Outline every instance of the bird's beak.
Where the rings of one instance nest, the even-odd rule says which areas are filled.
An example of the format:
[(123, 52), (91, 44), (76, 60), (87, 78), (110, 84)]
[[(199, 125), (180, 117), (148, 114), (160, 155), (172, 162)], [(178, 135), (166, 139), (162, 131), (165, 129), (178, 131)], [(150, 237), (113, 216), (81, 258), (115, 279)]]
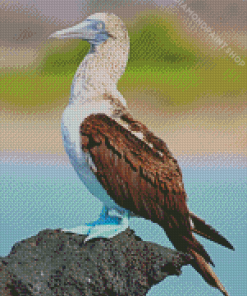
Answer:
[(95, 39), (96, 35), (98, 32), (92, 29), (92, 27), (90, 21), (85, 21), (81, 23), (72, 27), (58, 31), (49, 36), (49, 38), (66, 39), (76, 39), (91, 40)]

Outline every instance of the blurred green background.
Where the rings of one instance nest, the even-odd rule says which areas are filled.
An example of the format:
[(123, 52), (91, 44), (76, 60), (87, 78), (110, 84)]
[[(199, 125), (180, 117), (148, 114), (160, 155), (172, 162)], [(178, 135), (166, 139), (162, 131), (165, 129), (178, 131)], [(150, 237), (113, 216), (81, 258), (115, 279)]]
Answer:
[[(120, 80), (118, 86), (119, 91), (124, 94), (126, 89), (133, 90), (151, 91), (157, 107), (173, 110), (179, 106), (183, 108), (205, 95), (217, 96), (219, 101), (226, 96), (235, 103), (243, 99), (240, 95), (246, 92), (247, 66), (240, 66), (222, 49), (218, 49), (206, 44), (199, 44), (196, 38), (191, 38), (186, 33), (174, 15), (165, 13), (149, 12), (151, 13), (140, 14), (134, 21), (127, 23), (131, 43), (129, 61), (125, 73)], [(41, 46), (35, 62), (28, 67), (0, 69), (0, 94), (3, 101), (12, 106), (21, 107), (28, 113), (39, 106), (44, 106), (48, 110), (60, 102), (61, 98), (69, 97), (70, 87), (75, 71), (89, 49), (89, 45), (86, 41), (74, 40), (48, 40)], [(235, 45), (230, 47), (245, 61), (244, 51)]]

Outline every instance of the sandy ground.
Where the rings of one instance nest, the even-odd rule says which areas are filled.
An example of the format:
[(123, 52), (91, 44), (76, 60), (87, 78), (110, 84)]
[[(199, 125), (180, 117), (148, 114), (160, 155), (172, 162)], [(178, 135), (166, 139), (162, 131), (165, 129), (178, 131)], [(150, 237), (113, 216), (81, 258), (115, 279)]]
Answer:
[[(209, 103), (200, 106), (200, 102), (195, 106), (191, 105), (187, 110), (174, 112), (165, 112), (160, 110), (152, 101), (143, 99), (140, 92), (138, 97), (142, 97), (141, 101), (133, 101), (128, 103), (131, 112), (137, 119), (141, 120), (153, 131), (166, 142), (175, 157), (193, 156), (202, 157), (225, 155), (234, 155), (238, 158), (238, 162), (246, 161), (247, 166), (247, 99), (245, 93), (242, 100), (238, 100), (240, 103), (234, 105), (225, 103), (212, 103), (214, 99), (208, 100)], [(48, 158), (52, 156), (64, 163), (69, 162), (65, 154), (60, 131), (60, 121), (64, 106), (60, 108), (50, 113), (22, 114), (8, 110), (4, 107), (0, 112), (0, 126), (1, 142), (0, 149), (1, 155), (12, 157), (15, 153), (21, 157), (26, 153), (30, 159), (40, 157)], [(129, 94), (131, 98), (135, 94)]]

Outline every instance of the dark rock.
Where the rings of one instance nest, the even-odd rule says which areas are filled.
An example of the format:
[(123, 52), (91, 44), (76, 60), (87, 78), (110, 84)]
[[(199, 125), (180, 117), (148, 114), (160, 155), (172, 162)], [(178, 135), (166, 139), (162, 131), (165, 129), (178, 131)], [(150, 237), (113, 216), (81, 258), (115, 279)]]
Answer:
[(144, 242), (129, 229), (111, 239), (98, 238), (84, 243), (85, 236), (71, 233), (65, 233), (60, 230), (53, 230), (47, 229), (38, 233), (37, 235), (17, 243), (13, 246), (9, 255), (5, 257), (1, 257), (0, 270), (0, 295), (4, 296), (35, 295), (49, 296), (54, 295), (64, 296), (71, 295), (98, 295), (102, 296), (107, 295), (146, 295), (152, 286), (158, 283), (170, 275), (179, 275), (181, 272), (181, 267), (190, 263), (192, 259), (190, 255), (166, 248), (150, 242)]

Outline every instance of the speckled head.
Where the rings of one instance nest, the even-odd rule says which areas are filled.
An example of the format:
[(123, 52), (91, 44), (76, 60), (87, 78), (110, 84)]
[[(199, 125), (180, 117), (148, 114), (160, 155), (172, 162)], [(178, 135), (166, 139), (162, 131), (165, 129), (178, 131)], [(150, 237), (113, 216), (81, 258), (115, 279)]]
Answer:
[(129, 39), (127, 30), (121, 19), (112, 13), (95, 13), (79, 24), (70, 28), (55, 32), (49, 37), (63, 39), (80, 39), (88, 41), (91, 45), (90, 51), (89, 52), (79, 66), (75, 74), (71, 89), (71, 95), (70, 102), (77, 100), (85, 101), (89, 100), (99, 100), (105, 98), (105, 93), (109, 97), (113, 97), (126, 104), (124, 99), (117, 89), (117, 83), (124, 72), (128, 61), (129, 45)]
[(128, 35), (127, 30), (124, 24), (120, 18), (115, 15), (111, 13), (95, 13), (87, 18), (86, 20), (72, 27), (53, 33), (49, 38), (68, 39), (80, 39), (88, 41), (91, 45), (99, 45), (103, 43), (109, 39), (111, 40), (128, 41)]
[(87, 20), (95, 20), (99, 22), (103, 22), (105, 26), (105, 30), (108, 34), (110, 38), (117, 39), (122, 39), (128, 40), (128, 33), (126, 27), (121, 19), (117, 16), (112, 13), (95, 13), (87, 18)]

